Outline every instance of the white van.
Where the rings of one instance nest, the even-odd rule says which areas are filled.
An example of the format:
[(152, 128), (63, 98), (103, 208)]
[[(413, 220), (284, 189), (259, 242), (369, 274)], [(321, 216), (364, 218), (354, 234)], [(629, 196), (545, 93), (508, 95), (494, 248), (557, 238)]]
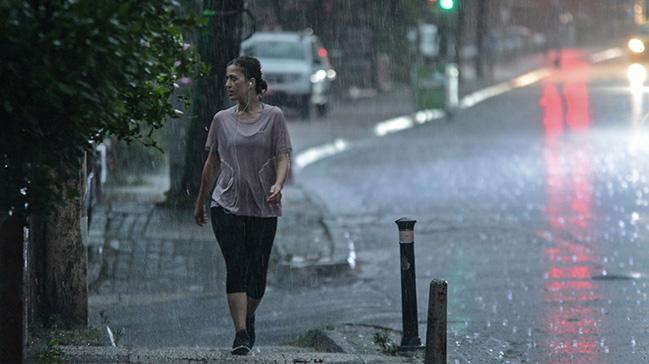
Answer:
[(263, 77), (268, 83), (268, 90), (264, 98), (268, 103), (281, 106), (296, 107), (299, 111), (302, 118), (309, 119), (312, 104), (320, 117), (326, 115), (330, 99), (331, 83), (336, 78), (336, 73), (329, 63), (327, 51), (316, 36), (310, 33), (284, 32), (259, 32), (241, 43), (241, 55), (257, 57), (261, 61)]

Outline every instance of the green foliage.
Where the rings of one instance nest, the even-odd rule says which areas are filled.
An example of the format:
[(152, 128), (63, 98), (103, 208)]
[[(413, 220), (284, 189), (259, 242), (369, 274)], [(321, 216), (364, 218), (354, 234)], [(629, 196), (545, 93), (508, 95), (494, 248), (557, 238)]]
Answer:
[(90, 140), (99, 140), (109, 133), (129, 142), (137, 141), (147, 145), (156, 145), (151, 133), (175, 114), (170, 102), (175, 83), (182, 77), (191, 77), (197, 69), (197, 52), (183, 42), (183, 33), (197, 26), (197, 19), (180, 17), (179, 4), (173, 0), (130, 0), (114, 1), (68, 0), (36, 1), (0, 0), (0, 45), (3, 55), (0, 71), (3, 81), (0, 91), (0, 118), (2, 122), (0, 137), (0, 212), (28, 213), (32, 209), (46, 208), (63, 195), (63, 181), (79, 175), (79, 163), (84, 151), (90, 150)]
[(28, 348), (36, 363), (65, 363), (60, 346), (104, 346), (104, 338), (100, 329), (96, 328), (88, 328), (64, 329), (60, 327), (60, 319), (54, 318), (48, 327), (40, 325), (30, 328), (30, 332)]
[[(113, 339), (116, 346), (120, 346), (121, 341), (124, 335), (124, 328), (120, 328), (116, 330), (110, 329), (113, 334)], [(107, 328), (111, 327), (110, 326), (110, 320), (103, 309), (100, 312), (100, 319), (102, 323), (102, 327)]]
[(62, 358), (61, 350), (56, 347), (61, 344), (55, 339), (51, 339), (53, 340), (48, 341), (47, 346), (43, 350), (38, 353), (37, 358), (37, 363), (41, 364), (63, 364), (64, 362)]
[(383, 331), (384, 332), (376, 332), (373, 337), (373, 342), (379, 346), (384, 353), (388, 355), (395, 356), (398, 354), (398, 347), (395, 342), (391, 340), (387, 332)]

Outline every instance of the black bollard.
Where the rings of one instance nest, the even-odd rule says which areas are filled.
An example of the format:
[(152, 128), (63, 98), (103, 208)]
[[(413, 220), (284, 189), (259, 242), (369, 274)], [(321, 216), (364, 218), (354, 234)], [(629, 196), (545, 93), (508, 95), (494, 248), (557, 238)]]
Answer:
[(399, 240), (401, 260), (402, 311), (403, 327), (403, 336), (399, 350), (404, 351), (410, 351), (422, 349), (421, 341), (418, 332), (418, 323), (415, 268), (414, 251), (414, 226), (417, 221), (406, 218), (402, 218), (395, 221), (399, 229)]
[(428, 314), (426, 340), (426, 347), (424, 364), (445, 364), (447, 353), (447, 282), (440, 280), (432, 280), (430, 284)]

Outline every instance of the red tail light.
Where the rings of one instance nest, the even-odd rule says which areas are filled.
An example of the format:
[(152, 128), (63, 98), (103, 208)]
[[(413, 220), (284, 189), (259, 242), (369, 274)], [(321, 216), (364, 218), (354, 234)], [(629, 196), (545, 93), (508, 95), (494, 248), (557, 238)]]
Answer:
[(323, 47), (322, 47), (318, 49), (318, 55), (322, 58), (326, 58), (328, 55), (328, 50)]

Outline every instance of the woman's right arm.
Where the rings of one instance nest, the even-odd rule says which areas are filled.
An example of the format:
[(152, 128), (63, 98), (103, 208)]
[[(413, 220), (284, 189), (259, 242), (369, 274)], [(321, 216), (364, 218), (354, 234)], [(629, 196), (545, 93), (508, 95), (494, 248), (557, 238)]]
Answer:
[(201, 181), (199, 191), (194, 210), (194, 217), (197, 224), (202, 226), (207, 223), (207, 216), (205, 212), (205, 202), (214, 185), (220, 165), (220, 159), (217, 153), (210, 152), (204, 164), (201, 177)]

